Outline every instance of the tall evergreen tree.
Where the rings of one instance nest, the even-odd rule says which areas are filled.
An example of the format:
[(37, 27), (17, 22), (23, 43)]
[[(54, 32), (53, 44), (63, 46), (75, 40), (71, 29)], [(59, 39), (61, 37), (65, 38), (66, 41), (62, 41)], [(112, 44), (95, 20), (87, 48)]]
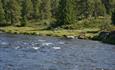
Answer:
[(75, 10), (76, 12), (75, 7), (75, 0), (60, 0), (59, 6), (59, 10), (58, 15), (59, 13), (58, 20), (59, 25), (67, 24), (71, 24), (75, 23), (76, 19), (76, 14)]
[(110, 11), (114, 11), (115, 7), (115, 0), (109, 0), (110, 6)]
[(5, 16), (6, 22), (7, 24), (11, 24), (11, 18), (10, 13), (11, 15), (10, 10), (9, 1), (7, 0), (2, 0), (4, 12), (5, 12)]
[(104, 5), (101, 0), (93, 0), (95, 1), (94, 8), (94, 14), (95, 18), (97, 16), (105, 16), (106, 12), (106, 9)]
[(0, 25), (4, 25), (5, 23), (5, 13), (3, 8), (2, 1), (0, 0)]
[(112, 13), (112, 18), (111, 16), (112, 24), (114, 24), (115, 26), (115, 8)]
[(30, 0), (23, 0), (21, 5), (22, 7), (22, 11), (21, 9), (22, 13), (22, 18), (24, 16), (29, 19), (33, 18), (32, 17), (33, 9), (32, 1)]
[(10, 11), (10, 14), (9, 14), (11, 18), (11, 23), (15, 25), (20, 25), (21, 12), (21, 8), (17, 0), (9, 0), (9, 5), (10, 9), (9, 7)]
[(28, 20), (31, 19), (32, 19), (33, 8), (32, 1), (30, 0), (23, 0), (21, 3), (21, 8), (22, 6), (21, 13), (21, 18), (22, 16), (21, 21), (21, 26), (25, 26), (26, 25)]
[(35, 19), (39, 19), (40, 17), (40, 5), (41, 7), (40, 3), (41, 5), (41, 0), (32, 0), (33, 6), (33, 18)]
[(50, 19), (52, 17), (51, 8), (51, 0), (42, 0), (41, 7), (41, 18), (44, 19)]
[(88, 0), (76, 0), (77, 5), (76, 3), (77, 16), (80, 17), (78, 16), (82, 17), (86, 16), (87, 18), (88, 14)]
[(58, 12), (59, 0), (52, 0), (51, 3), (51, 9), (52, 15), (54, 18), (57, 17), (57, 13), (58, 15), (57, 11)]

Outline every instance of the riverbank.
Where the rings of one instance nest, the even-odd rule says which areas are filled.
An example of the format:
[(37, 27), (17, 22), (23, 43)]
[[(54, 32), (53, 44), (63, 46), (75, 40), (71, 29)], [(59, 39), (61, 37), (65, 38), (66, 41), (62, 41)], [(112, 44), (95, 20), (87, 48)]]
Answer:
[[(91, 28), (87, 29), (75, 30), (67, 30), (63, 29), (51, 30), (45, 30), (39, 29), (32, 27), (18, 27), (12, 26), (8, 26), (6, 27), (2, 27), (0, 28), (0, 32), (10, 33), (14, 34), (18, 34), (31, 35), (46, 36), (58, 37), (65, 38), (75, 39), (75, 38), (79, 39), (83, 39), (96, 40), (101, 41), (106, 43), (115, 44), (115, 39), (114, 35), (115, 35), (112, 31), (110, 32), (100, 32), (100, 30), (98, 29), (89, 29)], [(107, 33), (111, 34), (108, 36)]]
[(94, 39), (97, 40), (101, 41), (105, 43), (115, 44), (115, 31), (112, 31), (108, 32), (100, 32), (99, 35), (95, 36)]
[(33, 35), (46, 36), (53, 36), (57, 37), (70, 36), (79, 37), (77, 36), (82, 37), (86, 39), (91, 38), (96, 35), (98, 34), (99, 30), (100, 29), (88, 29), (74, 30), (66, 30), (62, 29), (54, 30), (42, 30), (32, 27), (19, 27), (10, 26), (6, 27), (1, 27), (0, 30), (2, 32), (10, 33), (17, 34), (22, 34)]

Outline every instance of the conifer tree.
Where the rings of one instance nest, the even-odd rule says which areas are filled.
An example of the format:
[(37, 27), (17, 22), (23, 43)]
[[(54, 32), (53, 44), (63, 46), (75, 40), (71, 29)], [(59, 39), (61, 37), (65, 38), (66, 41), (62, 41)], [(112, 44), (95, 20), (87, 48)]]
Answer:
[(32, 0), (33, 6), (33, 18), (35, 19), (39, 19), (40, 17), (40, 8), (41, 4), (40, 6), (41, 2), (40, 0)]
[(41, 7), (41, 18), (44, 19), (51, 19), (52, 15), (51, 10), (51, 0), (42, 0)]
[(115, 26), (115, 8), (114, 11), (112, 13), (112, 18), (111, 16), (112, 24), (114, 24)]
[(31, 19), (32, 18), (33, 8), (32, 1), (30, 0), (23, 0), (21, 5), (22, 7), (22, 11), (21, 9), (22, 13), (22, 17), (25, 16), (27, 17), (25, 18)]
[(75, 23), (76, 19), (76, 15), (75, 17), (76, 13), (75, 6), (75, 0), (67, 0), (66, 5), (66, 9), (65, 14), (66, 12), (66, 16), (65, 20), (67, 21), (64, 21), (68, 24), (72, 24)]
[(101, 0), (94, 0), (95, 2), (94, 7), (95, 5), (94, 10), (94, 14), (95, 18), (97, 16), (105, 16), (106, 12), (106, 9), (104, 5)]
[(11, 24), (11, 20), (10, 13), (11, 15), (10, 10), (9, 1), (7, 0), (1, 0), (3, 5), (3, 10), (4, 8), (6, 22), (8, 25)]
[(58, 21), (59, 25), (67, 24), (71, 24), (75, 23), (76, 19), (75, 5), (75, 0), (60, 0), (59, 7), (59, 13), (58, 11), (59, 16), (58, 17)]
[(115, 6), (115, 0), (109, 0), (110, 5), (109, 10), (110, 8), (110, 14), (113, 10), (114, 12)]
[(15, 25), (20, 25), (21, 12), (21, 8), (18, 2), (18, 0), (9, 0), (9, 4), (10, 14), (9, 14), (11, 18), (11, 23)]
[(21, 13), (21, 18), (22, 16), (21, 21), (21, 26), (25, 26), (28, 22), (31, 18), (32, 19), (33, 8), (32, 1), (30, 0), (23, 0), (21, 3), (21, 8), (22, 6)]
[(0, 0), (0, 26), (3, 25), (5, 25), (5, 13), (3, 7), (2, 1)]
[(51, 9), (52, 15), (54, 18), (57, 17), (57, 13), (58, 15), (57, 11), (58, 12), (59, 0), (52, 0), (51, 3)]

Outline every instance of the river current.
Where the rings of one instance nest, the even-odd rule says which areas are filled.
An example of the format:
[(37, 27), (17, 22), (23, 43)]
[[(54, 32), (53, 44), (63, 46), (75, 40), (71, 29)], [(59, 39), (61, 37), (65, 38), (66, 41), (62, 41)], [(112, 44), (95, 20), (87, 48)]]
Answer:
[(48, 37), (25, 35), (16, 35), (12, 34), (0, 33), (0, 70), (115, 70), (115, 45), (106, 44), (96, 41), (85, 40), (73, 39), (64, 39), (52, 37)]

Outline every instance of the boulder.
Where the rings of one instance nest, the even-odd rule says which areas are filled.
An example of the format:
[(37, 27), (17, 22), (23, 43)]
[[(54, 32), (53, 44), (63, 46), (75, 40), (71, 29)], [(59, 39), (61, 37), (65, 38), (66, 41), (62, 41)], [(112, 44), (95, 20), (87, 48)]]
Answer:
[(64, 38), (69, 39), (76, 39), (76, 36), (71, 36), (63, 35)]
[(107, 38), (108, 36), (109, 38), (110, 32), (100, 32), (99, 37), (98, 35), (99, 40), (106, 40)]
[(111, 31), (110, 33), (110, 37), (114, 39), (115, 39), (115, 31)]
[(84, 32), (80, 33), (80, 35), (78, 37), (78, 39), (85, 39), (86, 37)]

